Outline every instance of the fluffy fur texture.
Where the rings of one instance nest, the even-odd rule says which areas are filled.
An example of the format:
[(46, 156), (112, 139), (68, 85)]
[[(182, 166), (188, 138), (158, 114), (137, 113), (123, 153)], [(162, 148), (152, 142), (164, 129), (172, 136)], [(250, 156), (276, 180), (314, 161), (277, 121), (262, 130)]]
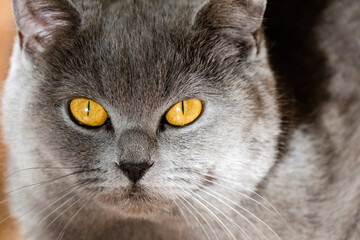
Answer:
[[(312, 87), (323, 87), (310, 113), (303, 113), (310, 94), (300, 94), (309, 91), (296, 88), (301, 84), (290, 77), (297, 71), (289, 71), (282, 63), (287, 45), (275, 46), (272, 65), (280, 77), (277, 85), (268, 61), (267, 50), (261, 29), (266, 0), (231, 0), (189, 1), (185, 0), (117, 1), (14, 0), (14, 11), (20, 34), (15, 43), (11, 70), (6, 83), (2, 109), (5, 141), (9, 148), (9, 167), (8, 188), (12, 214), (18, 221), (25, 239), (241, 239), (357, 239), (360, 191), (359, 136), (359, 63), (360, 33), (357, 27), (360, 4), (355, 0), (328, 2), (318, 6), (319, 19), (306, 25), (317, 32), (303, 42), (314, 39), (308, 54), (303, 54), (304, 62), (313, 63), (322, 84), (306, 84)], [(76, 124), (69, 115), (68, 104), (76, 96), (93, 99), (105, 108), (110, 120), (100, 128), (90, 129)], [(201, 98), (205, 107), (199, 119), (184, 128), (173, 128), (164, 122), (164, 114), (174, 103), (189, 98)], [(135, 185), (116, 166), (123, 161), (136, 163), (140, 160), (154, 164)], [(274, 4), (269, 11), (269, 37), (271, 43), (285, 40), (276, 30), (276, 16), (281, 10)], [(310, 50), (315, 48), (321, 61), (316, 66)], [(298, 102), (293, 106), (283, 103), (292, 95)], [(290, 115), (294, 115), (296, 120), (289, 124)], [(295, 62), (298, 54), (288, 59)]]

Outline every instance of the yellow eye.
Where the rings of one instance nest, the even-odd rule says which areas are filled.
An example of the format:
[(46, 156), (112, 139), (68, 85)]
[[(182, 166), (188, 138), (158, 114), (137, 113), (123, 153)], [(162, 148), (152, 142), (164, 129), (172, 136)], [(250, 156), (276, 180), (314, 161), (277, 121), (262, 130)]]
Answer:
[(70, 109), (71, 113), (76, 120), (80, 123), (89, 126), (93, 127), (97, 127), (103, 125), (106, 121), (108, 117), (107, 113), (106, 112), (100, 105), (93, 101), (89, 99), (82, 98), (78, 98), (73, 100), (70, 102)]
[(179, 102), (170, 108), (166, 114), (165, 117), (168, 123), (175, 126), (183, 126), (188, 124), (192, 122), (198, 118), (201, 113), (203, 108), (202, 103), (200, 100), (194, 99), (189, 99), (191, 100), (186, 100)]

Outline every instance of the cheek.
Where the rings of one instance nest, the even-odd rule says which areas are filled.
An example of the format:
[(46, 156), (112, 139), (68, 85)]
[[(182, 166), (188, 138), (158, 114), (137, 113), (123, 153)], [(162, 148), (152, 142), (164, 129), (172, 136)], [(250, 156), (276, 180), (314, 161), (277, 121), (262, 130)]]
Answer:
[(61, 121), (54, 119), (50, 121), (44, 122), (36, 130), (35, 134), (41, 141), (38, 145), (42, 152), (47, 154), (49, 160), (58, 162), (64, 166), (68, 166), (90, 168), (95, 168), (97, 164), (101, 161), (100, 153), (103, 153), (107, 145), (110, 145), (109, 140), (106, 136), (106, 134), (102, 134), (100, 131), (92, 133), (90, 132), (83, 132), (79, 131), (74, 127), (65, 124)]
[(155, 157), (156, 163), (152, 172), (147, 175), (149, 184), (170, 188), (175, 186), (179, 186), (189, 189), (196, 189), (200, 185), (207, 184), (211, 185), (215, 182), (225, 185), (240, 191), (247, 189), (253, 190), (256, 186), (264, 177), (275, 162), (277, 138), (278, 131), (275, 129), (265, 129), (264, 124), (260, 122), (254, 123), (250, 121), (246, 122), (245, 120), (238, 117), (232, 119), (229, 115), (228, 119), (224, 121), (220, 121), (211, 127), (203, 128), (167, 139), (167, 141), (159, 142), (159, 150)]
[(226, 135), (222, 135), (223, 141), (219, 143), (219, 152), (214, 154), (214, 156), (218, 157), (218, 165), (213, 174), (214, 179), (217, 179), (225, 185), (230, 186), (238, 191), (250, 190), (254, 190), (259, 183), (267, 174), (270, 168), (272, 167), (276, 160), (277, 148), (277, 140), (278, 132), (277, 127), (270, 127), (260, 121), (253, 123), (249, 123), (243, 128), (236, 128), (225, 130)]

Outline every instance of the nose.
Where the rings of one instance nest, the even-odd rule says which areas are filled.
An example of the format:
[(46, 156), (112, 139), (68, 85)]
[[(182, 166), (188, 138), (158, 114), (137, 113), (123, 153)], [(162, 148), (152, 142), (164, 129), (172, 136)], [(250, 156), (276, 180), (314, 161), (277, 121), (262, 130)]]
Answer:
[(135, 183), (140, 179), (143, 177), (146, 172), (146, 171), (153, 165), (145, 162), (142, 163), (135, 163), (137, 164), (131, 163), (123, 163), (119, 165), (120, 168), (123, 172), (129, 179)]

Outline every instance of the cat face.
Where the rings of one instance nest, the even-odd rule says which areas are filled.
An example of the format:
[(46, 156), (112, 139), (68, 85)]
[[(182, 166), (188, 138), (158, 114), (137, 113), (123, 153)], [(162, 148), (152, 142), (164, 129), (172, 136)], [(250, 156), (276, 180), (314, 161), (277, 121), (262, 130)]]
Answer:
[[(273, 76), (268, 66), (260, 29), (265, 2), (260, 0), (253, 1), (247, 5), (241, 1), (210, 1), (199, 8), (199, 3), (165, 1), (134, 3), (121, 2), (106, 6), (96, 2), (89, 6), (66, 5), (61, 1), (38, 1), (15, 1), (14, 7), (20, 34), (16, 57), (18, 66), (14, 67), (8, 81), (4, 104), (5, 137), (10, 146), (21, 145), (26, 147), (12, 154), (17, 161), (24, 161), (33, 166), (56, 166), (64, 169), (57, 172), (61, 177), (70, 171), (77, 172), (65, 180), (63, 185), (84, 184), (75, 192), (85, 198), (92, 198), (102, 207), (109, 208), (124, 215), (137, 217), (156, 214), (174, 207), (178, 199), (207, 198), (210, 192), (222, 193), (228, 188), (248, 194), (260, 183), (275, 161), (279, 124), (279, 120)], [(165, 114), (177, 103), (184, 107), (184, 101), (196, 101), (200, 110), (189, 124), (177, 126), (170, 123)], [(97, 105), (104, 113), (104, 120), (94, 126), (90, 126), (78, 118), (71, 105), (78, 99), (85, 99), (88, 111)]]

